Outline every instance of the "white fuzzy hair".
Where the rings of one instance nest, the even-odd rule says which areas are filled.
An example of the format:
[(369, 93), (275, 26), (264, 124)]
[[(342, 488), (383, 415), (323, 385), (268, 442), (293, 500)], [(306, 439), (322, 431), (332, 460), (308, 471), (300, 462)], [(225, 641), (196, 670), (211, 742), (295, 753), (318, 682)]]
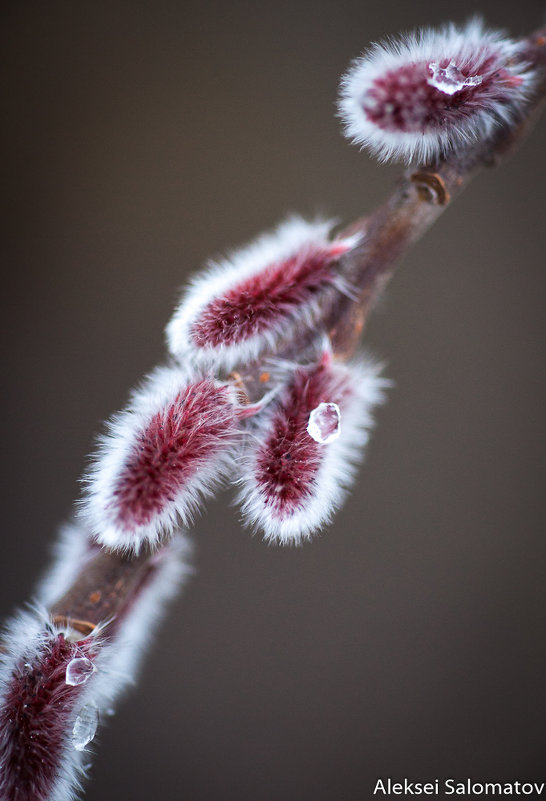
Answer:
[[(312, 301), (297, 309), (288, 319), (284, 315), (279, 323), (272, 325), (271, 329), (249, 337), (245, 341), (230, 345), (195, 347), (191, 340), (191, 330), (199, 315), (212, 300), (222, 296), (245, 279), (258, 274), (270, 265), (289, 258), (309, 244), (326, 248), (330, 245), (329, 234), (335, 224), (334, 220), (307, 221), (298, 216), (291, 216), (271, 232), (262, 235), (246, 246), (233, 252), (224, 260), (210, 263), (208, 268), (195, 276), (183, 294), (180, 303), (166, 329), (167, 344), (173, 356), (182, 361), (190, 359), (197, 364), (207, 367), (222, 367), (228, 371), (238, 364), (252, 361), (264, 352), (273, 350), (280, 339), (286, 337), (290, 330), (300, 325), (308, 329), (315, 323), (320, 312), (319, 302)], [(335, 286), (342, 292), (349, 291), (341, 277), (335, 280)], [(343, 239), (348, 248), (354, 246), (360, 236)]]
[(362, 460), (370, 429), (373, 425), (372, 412), (373, 408), (384, 401), (384, 390), (390, 383), (379, 376), (381, 366), (368, 359), (348, 365), (352, 395), (345, 400), (341, 411), (340, 434), (334, 441), (323, 445), (323, 458), (317, 473), (313, 493), (294, 514), (282, 521), (272, 515), (256, 479), (256, 460), (261, 444), (268, 435), (270, 422), (275, 413), (275, 403), (256, 431), (256, 444), (251, 446), (239, 482), (240, 488), (236, 500), (241, 506), (244, 521), (256, 530), (262, 530), (266, 541), (283, 545), (300, 545), (320, 529), (330, 523), (334, 513), (341, 505), (355, 477), (358, 465)]
[(368, 118), (362, 108), (361, 97), (377, 78), (392, 70), (413, 62), (438, 62), (447, 57), (460, 63), (474, 54), (477, 49), (490, 45), (497, 49), (508, 61), (518, 52), (520, 45), (504, 36), (502, 31), (487, 31), (482, 20), (476, 17), (461, 27), (450, 23), (437, 30), (427, 29), (413, 32), (385, 42), (373, 44), (368, 51), (354, 61), (348, 72), (341, 78), (339, 112), (345, 124), (344, 132), (355, 143), (368, 148), (382, 161), (394, 159), (410, 163), (415, 161), (426, 162), (451, 150), (488, 136), (499, 123), (510, 121), (526, 99), (534, 82), (534, 74), (525, 71), (526, 64), (510, 65), (511, 71), (523, 79), (521, 86), (514, 88), (511, 103), (494, 102), (489, 98), (483, 101), (489, 106), (445, 129), (432, 132), (405, 132), (385, 131)]
[[(105, 639), (100, 626), (92, 636), (97, 640), (98, 655), (94, 661), (96, 669), (85, 684), (68, 724), (55, 782), (50, 794), (51, 801), (74, 801), (82, 793), (82, 782), (88, 771), (91, 748), (87, 746), (80, 752), (72, 744), (72, 729), (79, 712), (88, 704), (95, 704), (101, 716), (113, 715), (112, 705), (122, 692), (134, 683), (141, 661), (163, 615), (167, 603), (176, 595), (183, 580), (192, 571), (187, 560), (191, 549), (186, 538), (178, 534), (166, 546), (153, 557), (157, 562), (157, 571), (152, 580), (143, 588), (126, 615), (121, 626), (111, 639)], [(53, 625), (45, 608), (40, 602), (36, 605), (16, 615), (8, 622), (3, 639), (4, 653), (0, 653), (0, 706), (2, 706), (14, 674), (23, 668), (26, 662), (32, 663), (55, 636), (61, 633), (73, 640), (77, 634), (71, 630)], [(62, 575), (77, 574), (78, 560), (59, 566), (56, 560), (52, 567), (49, 579)], [(72, 532), (82, 552), (86, 549), (87, 533), (74, 527)], [(59, 596), (68, 589), (68, 585), (60, 583)], [(60, 547), (64, 554), (64, 559), (68, 555), (64, 544)]]
[[(153, 416), (174, 401), (177, 395), (191, 382), (199, 380), (187, 370), (175, 366), (157, 368), (132, 395), (129, 403), (125, 410), (114, 416), (108, 425), (108, 433), (100, 438), (98, 451), (84, 480), (86, 487), (86, 495), (80, 505), (79, 514), (97, 542), (106, 547), (137, 554), (145, 543), (155, 547), (181, 525), (188, 525), (199, 508), (203, 499), (211, 495), (223, 478), (233, 458), (230, 450), (231, 440), (226, 436), (225, 448), (205, 465), (201, 465), (194, 475), (149, 523), (127, 531), (117, 524), (114, 492), (117, 480), (134, 449), (137, 436), (149, 423)], [(235, 400), (235, 392), (230, 390)]]
[(42, 577), (37, 587), (36, 598), (45, 608), (49, 607), (68, 590), (84, 567), (98, 552), (98, 546), (78, 521), (72, 521), (61, 526), (58, 538), (53, 546), (52, 553), (53, 557), (52, 564)]

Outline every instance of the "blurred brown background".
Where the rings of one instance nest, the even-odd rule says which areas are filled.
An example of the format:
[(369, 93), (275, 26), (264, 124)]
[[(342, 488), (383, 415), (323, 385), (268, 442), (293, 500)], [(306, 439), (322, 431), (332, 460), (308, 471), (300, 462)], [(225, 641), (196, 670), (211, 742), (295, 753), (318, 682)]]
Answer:
[[(211, 505), (193, 534), (197, 572), (158, 636), (139, 685), (101, 734), (87, 800), (186, 801), (357, 801), (370, 798), (376, 778), (540, 779), (545, 751), (545, 566), (543, 481), (544, 423), (544, 120), (515, 157), (501, 169), (480, 175), (405, 261), (367, 329), (366, 347), (388, 362), (387, 375), (396, 382), (378, 422), (356, 490), (327, 533), (299, 551), (271, 548), (241, 529), (227, 494)], [(179, 287), (206, 259), (273, 226), (289, 211), (331, 214), (346, 222), (372, 208), (387, 194), (399, 168), (379, 166), (342, 139), (333, 111), (338, 77), (369, 41), (419, 25), (441, 23), (454, 7), (426, 0), (409, 4), (355, 0), (248, 2), (9, 2), (2, 33), (8, 64), (4, 199), (9, 203), (1, 315), (4, 381), (2, 425), (4, 537), (0, 610), (5, 616), (30, 596), (59, 523), (69, 515), (88, 452), (102, 421), (124, 403), (129, 389), (164, 356), (163, 333)], [(466, 0), (456, 5), (457, 21), (480, 9), (490, 24), (520, 35), (542, 23), (542, 3), (483, 0), (479, 9)]]

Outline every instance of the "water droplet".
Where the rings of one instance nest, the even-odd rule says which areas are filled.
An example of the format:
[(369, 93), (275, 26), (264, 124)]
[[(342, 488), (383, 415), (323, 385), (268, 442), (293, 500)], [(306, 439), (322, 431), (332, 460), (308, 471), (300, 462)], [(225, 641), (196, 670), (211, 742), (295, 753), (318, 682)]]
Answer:
[(98, 726), (98, 709), (95, 703), (92, 702), (85, 705), (81, 710), (74, 724), (72, 735), (72, 742), (75, 749), (79, 751), (83, 751), (87, 744), (93, 740)]
[(458, 68), (452, 59), (446, 68), (442, 68), (435, 62), (429, 62), (428, 69), (431, 75), (427, 80), (427, 83), (445, 94), (452, 95), (465, 88), (480, 85), (483, 79), (482, 76), (478, 75), (466, 78)]
[(71, 660), (67, 665), (66, 672), (65, 681), (67, 685), (75, 686), (83, 684), (89, 679), (91, 675), (95, 672), (96, 668), (92, 661), (85, 657), (79, 657)]
[(330, 402), (326, 403), (322, 402), (310, 414), (307, 431), (312, 438), (317, 442), (323, 444), (327, 444), (338, 438), (341, 432), (341, 416), (339, 407), (336, 403)]

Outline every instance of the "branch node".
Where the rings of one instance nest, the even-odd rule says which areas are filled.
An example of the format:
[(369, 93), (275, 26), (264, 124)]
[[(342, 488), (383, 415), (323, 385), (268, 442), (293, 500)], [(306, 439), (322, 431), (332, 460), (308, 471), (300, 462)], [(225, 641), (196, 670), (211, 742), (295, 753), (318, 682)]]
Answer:
[(411, 182), (415, 185), (422, 200), (437, 205), (446, 206), (450, 200), (450, 195), (444, 182), (439, 174), (422, 170), (412, 173), (410, 177)]

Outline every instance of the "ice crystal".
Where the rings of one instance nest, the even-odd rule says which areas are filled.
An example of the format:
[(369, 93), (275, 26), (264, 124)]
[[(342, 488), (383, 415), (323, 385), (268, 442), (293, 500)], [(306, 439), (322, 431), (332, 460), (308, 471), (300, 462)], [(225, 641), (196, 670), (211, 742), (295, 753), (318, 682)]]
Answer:
[(435, 62), (431, 62), (428, 67), (431, 77), (427, 78), (427, 83), (442, 92), (448, 95), (452, 95), (463, 90), (466, 87), (472, 87), (480, 85), (484, 78), (480, 75), (465, 77), (452, 59), (446, 67), (441, 67)]
[(339, 407), (337, 403), (330, 402), (326, 403), (322, 402), (310, 413), (307, 431), (312, 438), (317, 442), (323, 444), (327, 444), (333, 441), (339, 437), (341, 433), (341, 415)]
[(94, 702), (90, 702), (83, 707), (77, 717), (73, 727), (72, 736), (72, 740), (73, 746), (76, 750), (81, 751), (94, 739), (98, 724), (99, 715), (97, 706)]
[(76, 657), (69, 662), (66, 668), (65, 680), (67, 685), (76, 686), (83, 684), (92, 676), (96, 669), (96, 668), (92, 661), (85, 657)]

